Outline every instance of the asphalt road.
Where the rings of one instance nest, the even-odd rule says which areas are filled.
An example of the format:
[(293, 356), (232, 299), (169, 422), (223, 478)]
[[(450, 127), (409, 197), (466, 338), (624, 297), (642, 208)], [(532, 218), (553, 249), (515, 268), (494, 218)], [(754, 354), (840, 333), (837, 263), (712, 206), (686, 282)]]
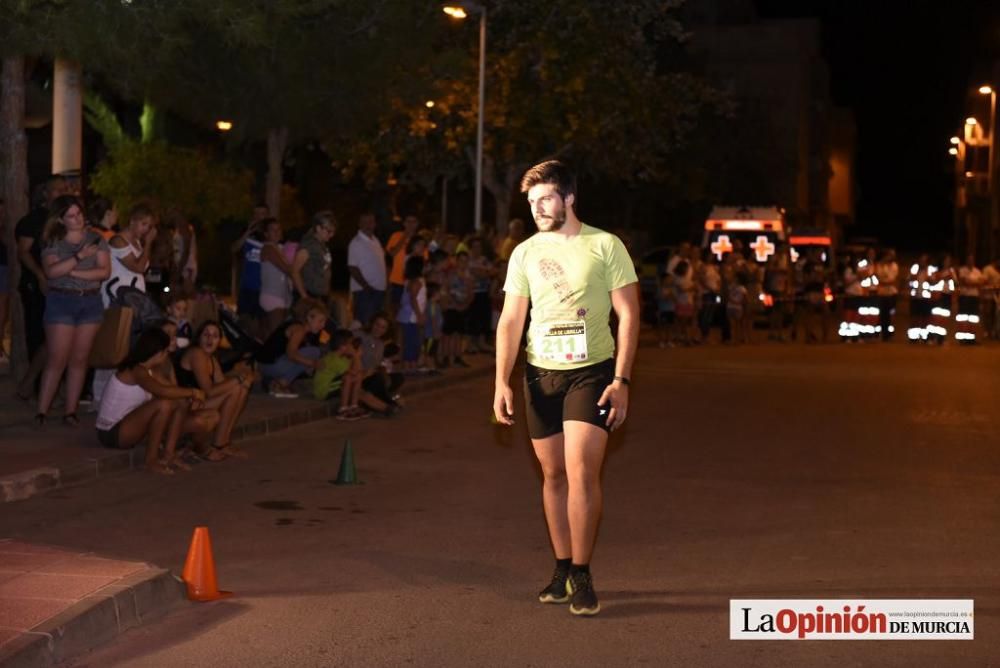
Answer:
[[(901, 345), (641, 349), (628, 427), (615, 436), (604, 472), (605, 512), (592, 569), (604, 610), (594, 619), (574, 619), (563, 606), (540, 606), (534, 596), (551, 574), (551, 557), (540, 508), (539, 478), (522, 423), (507, 431), (489, 423), (491, 384), (481, 380), (421, 397), (397, 421), (319, 422), (247, 444), (252, 460), (208, 466), (170, 480), (137, 474), (0, 507), (0, 534), (148, 561), (180, 571), (193, 525), (210, 526), (222, 586), (237, 595), (223, 602), (192, 605), (73, 662), (78, 666), (564, 666), (1000, 666), (1000, 506), (1000, 450), (997, 438), (1000, 348), (913, 348)], [(849, 641), (751, 642), (728, 640), (729, 598), (854, 598), (975, 598), (976, 638), (971, 641)], [(333, 487), (342, 445), (350, 437), (364, 485)]]

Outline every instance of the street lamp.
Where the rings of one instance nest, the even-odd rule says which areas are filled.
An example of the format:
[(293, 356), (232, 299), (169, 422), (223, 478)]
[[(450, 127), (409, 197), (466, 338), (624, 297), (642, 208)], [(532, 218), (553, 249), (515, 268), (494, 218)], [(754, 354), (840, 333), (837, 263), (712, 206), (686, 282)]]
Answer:
[(223, 132), (226, 132), (231, 130), (234, 124), (230, 121), (222, 120), (218, 120), (216, 124), (217, 129)]
[(950, 138), (950, 143), (954, 145), (958, 145), (961, 141), (959, 137), (958, 136), (954, 136)]
[(996, 108), (997, 100), (996, 91), (989, 85), (983, 85), (977, 90), (981, 94), (990, 96), (989, 138), (988, 161), (988, 192), (990, 196), (990, 249), (991, 257), (994, 250), (993, 246), (995, 231), (997, 224), (998, 206), (994, 180), (995, 139), (996, 121)]
[(463, 19), (467, 17), (469, 12), (478, 12), (480, 16), (479, 80), (478, 85), (478, 107), (477, 130), (476, 165), (475, 202), (474, 226), (477, 233), (481, 231), (482, 223), (482, 202), (483, 136), (485, 96), (485, 69), (487, 12), (485, 6), (469, 1), (464, 1), (443, 7), (443, 11), (449, 16), (456, 19)]
[(955, 147), (951, 147), (949, 150), (949, 154), (953, 156), (957, 156), (958, 154), (958, 149)]

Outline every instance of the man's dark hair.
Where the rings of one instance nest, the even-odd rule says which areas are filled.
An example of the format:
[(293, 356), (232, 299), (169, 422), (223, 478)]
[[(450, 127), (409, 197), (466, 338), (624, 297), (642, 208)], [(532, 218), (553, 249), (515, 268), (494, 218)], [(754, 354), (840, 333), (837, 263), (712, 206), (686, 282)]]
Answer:
[(557, 191), (563, 199), (576, 193), (576, 177), (572, 170), (564, 163), (559, 160), (554, 159), (541, 162), (530, 168), (524, 175), (521, 181), (520, 191), (525, 194), (534, 186), (540, 184), (551, 184), (556, 186)]

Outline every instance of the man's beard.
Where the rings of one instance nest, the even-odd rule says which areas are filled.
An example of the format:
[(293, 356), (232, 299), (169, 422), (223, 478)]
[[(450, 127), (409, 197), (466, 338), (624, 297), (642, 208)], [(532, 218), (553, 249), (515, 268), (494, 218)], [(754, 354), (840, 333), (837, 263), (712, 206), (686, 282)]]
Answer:
[(545, 217), (543, 216), (536, 219), (536, 223), (540, 231), (544, 232), (557, 231), (563, 226), (566, 221), (566, 214), (565, 210), (561, 210), (551, 217)]

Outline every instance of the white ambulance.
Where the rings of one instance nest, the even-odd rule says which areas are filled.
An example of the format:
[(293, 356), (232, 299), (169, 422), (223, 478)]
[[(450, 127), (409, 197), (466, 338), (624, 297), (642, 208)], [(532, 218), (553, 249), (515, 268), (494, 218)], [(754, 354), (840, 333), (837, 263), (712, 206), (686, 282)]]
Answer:
[(752, 258), (761, 264), (766, 264), (768, 260), (777, 250), (778, 245), (786, 240), (786, 228), (783, 210), (777, 207), (719, 207), (713, 208), (704, 226), (702, 247), (711, 251), (719, 261), (727, 254), (740, 246), (748, 260)]

